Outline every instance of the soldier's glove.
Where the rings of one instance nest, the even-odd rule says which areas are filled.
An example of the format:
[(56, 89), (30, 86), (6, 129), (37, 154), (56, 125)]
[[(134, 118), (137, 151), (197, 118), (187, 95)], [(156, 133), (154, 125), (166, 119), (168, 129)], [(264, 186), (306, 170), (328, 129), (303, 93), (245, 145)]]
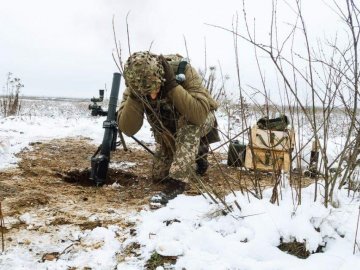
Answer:
[(164, 70), (164, 77), (165, 81), (161, 91), (163, 91), (161, 92), (166, 95), (170, 92), (169, 91), (178, 86), (178, 83), (176, 82), (175, 75), (170, 65), (166, 60), (163, 55), (160, 55), (159, 57), (159, 61), (160, 60)]

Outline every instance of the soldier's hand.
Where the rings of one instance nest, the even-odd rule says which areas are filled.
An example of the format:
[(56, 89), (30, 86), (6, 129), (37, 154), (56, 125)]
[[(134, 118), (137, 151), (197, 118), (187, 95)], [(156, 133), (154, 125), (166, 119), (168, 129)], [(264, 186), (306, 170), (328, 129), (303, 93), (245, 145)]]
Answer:
[(165, 81), (163, 86), (162, 91), (165, 95), (167, 95), (169, 91), (178, 86), (178, 83), (176, 82), (175, 75), (170, 65), (166, 60), (163, 55), (160, 55), (159, 58), (164, 69), (164, 77)]

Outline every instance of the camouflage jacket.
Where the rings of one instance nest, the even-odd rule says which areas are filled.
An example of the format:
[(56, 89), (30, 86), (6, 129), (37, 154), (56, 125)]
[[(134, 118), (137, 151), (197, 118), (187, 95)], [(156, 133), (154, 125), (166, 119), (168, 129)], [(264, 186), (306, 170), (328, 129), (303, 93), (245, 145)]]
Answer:
[[(124, 92), (117, 118), (118, 125), (121, 131), (128, 136), (132, 136), (139, 131), (143, 124), (144, 114), (146, 114), (148, 120), (154, 131), (161, 132), (165, 129), (169, 130), (173, 135), (176, 131), (176, 128), (188, 123), (199, 126), (203, 124), (210, 111), (216, 110), (218, 106), (217, 102), (212, 98), (208, 91), (203, 85), (201, 77), (191, 65), (187, 64), (185, 71), (185, 81), (170, 91), (166, 97), (159, 96), (156, 100), (145, 98), (140, 99), (131, 94), (131, 90), (127, 87)], [(169, 61), (176, 75), (179, 61)]]

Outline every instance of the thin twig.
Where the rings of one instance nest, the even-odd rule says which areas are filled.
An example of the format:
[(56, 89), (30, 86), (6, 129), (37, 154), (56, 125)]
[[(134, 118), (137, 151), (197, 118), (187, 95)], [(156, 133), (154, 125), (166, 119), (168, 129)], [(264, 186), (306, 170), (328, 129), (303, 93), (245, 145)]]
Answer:
[(115, 27), (115, 23), (114, 18), (113, 16), (112, 22), (113, 32), (113, 36), (115, 44), (116, 55), (117, 55), (118, 60), (116, 60), (114, 53), (113, 51), (112, 56), (115, 63), (121, 74), (123, 74), (123, 66), (121, 54), (121, 46), (120, 41), (118, 45), (117, 39)]
[(358, 247), (357, 241), (357, 237), (359, 225), (360, 215), (360, 207), (359, 205), (359, 210), (358, 215), (357, 224), (355, 236), (353, 251), (353, 254), (355, 254), (355, 249), (357, 245)]
[(126, 16), (126, 25), (127, 33), (128, 47), (129, 57), (131, 54), (130, 39), (130, 35), (128, 21), (128, 17), (130, 13), (130, 11), (129, 11)]

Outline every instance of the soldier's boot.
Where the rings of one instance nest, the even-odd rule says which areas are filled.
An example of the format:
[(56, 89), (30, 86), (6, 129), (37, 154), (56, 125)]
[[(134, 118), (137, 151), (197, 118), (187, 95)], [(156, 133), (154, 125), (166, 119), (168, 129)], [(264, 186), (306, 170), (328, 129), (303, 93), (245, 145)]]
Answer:
[(186, 183), (176, 179), (169, 179), (166, 181), (166, 185), (163, 191), (156, 194), (150, 198), (150, 208), (153, 209), (157, 209), (166, 206), (169, 201), (175, 198), (180, 194), (183, 194), (186, 188)]
[(196, 172), (198, 175), (203, 176), (206, 172), (209, 166), (209, 164), (207, 158), (209, 150), (209, 145), (201, 143), (200, 143), (196, 161)]
[(198, 176), (203, 176), (206, 172), (208, 168), (209, 165), (207, 159), (203, 158), (196, 160), (196, 174), (200, 175)]

